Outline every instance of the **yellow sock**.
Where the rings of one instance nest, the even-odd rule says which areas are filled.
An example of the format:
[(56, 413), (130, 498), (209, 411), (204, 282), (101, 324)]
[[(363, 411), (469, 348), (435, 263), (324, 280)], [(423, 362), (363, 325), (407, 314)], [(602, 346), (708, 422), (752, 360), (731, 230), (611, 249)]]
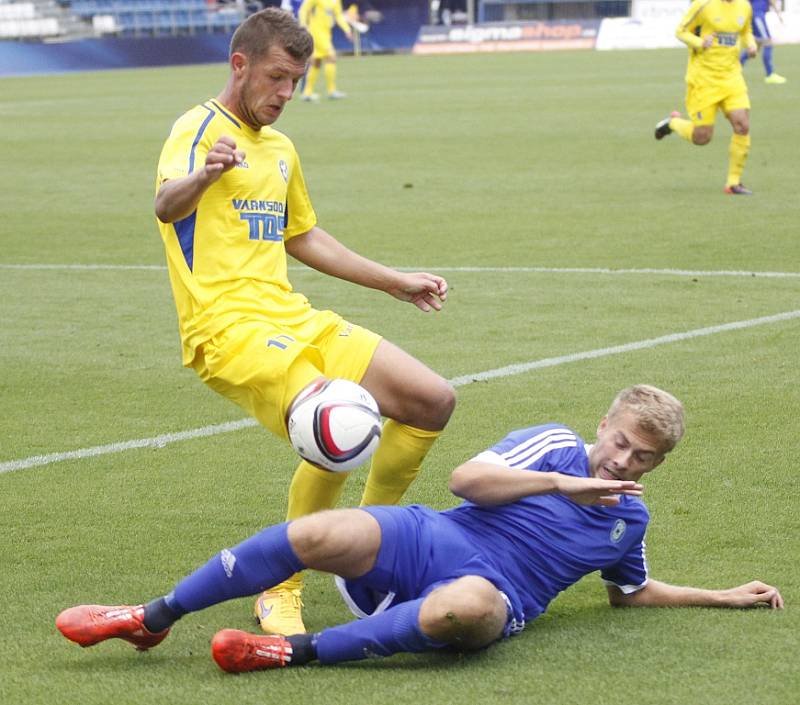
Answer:
[(751, 142), (750, 135), (743, 135), (733, 134), (730, 141), (729, 148), (729, 163), (726, 187), (742, 183), (741, 179)]
[[(332, 508), (338, 503), (348, 473), (336, 473), (318, 468), (305, 461), (301, 461), (295, 472), (290, 486), (288, 500), (287, 520), (291, 520), (320, 510)], [(280, 590), (302, 589), (302, 573), (297, 573), (273, 589)]]
[(317, 67), (312, 64), (309, 68), (307, 74), (304, 88), (303, 93), (304, 96), (310, 96), (313, 92), (313, 90), (319, 75), (319, 67)]
[(329, 96), (332, 93), (336, 90), (336, 74), (337, 68), (335, 62), (326, 62), (324, 65), (324, 74), (326, 85), (326, 89)]
[(371, 505), (389, 505), (396, 504), (419, 472), (423, 460), (441, 431), (426, 431), (409, 426), (390, 419), (384, 425), (380, 443), (373, 457), (360, 506)]
[(669, 124), (670, 129), (686, 140), (690, 142), (692, 141), (693, 127), (693, 123), (689, 120), (681, 118), (671, 118)]

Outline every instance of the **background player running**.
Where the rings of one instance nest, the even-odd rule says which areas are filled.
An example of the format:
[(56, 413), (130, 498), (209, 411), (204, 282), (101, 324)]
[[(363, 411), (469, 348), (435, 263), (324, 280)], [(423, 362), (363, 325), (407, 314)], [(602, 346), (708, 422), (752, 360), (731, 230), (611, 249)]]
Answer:
[[(765, 71), (765, 83), (772, 84), (785, 84), (787, 79), (774, 71), (773, 62), (773, 43), (766, 17), (768, 11), (772, 9), (782, 22), (780, 10), (775, 0), (750, 0), (752, 8), (752, 29), (756, 42), (761, 49), (762, 59)], [(745, 64), (750, 54), (746, 51), (742, 51), (740, 57), (741, 63)]]
[(690, 48), (686, 79), (687, 86), (686, 103), (689, 120), (682, 119), (677, 111), (656, 124), (655, 139), (660, 140), (674, 131), (692, 144), (703, 146), (712, 140), (717, 109), (721, 109), (731, 124), (734, 131), (730, 141), (728, 173), (724, 192), (734, 195), (752, 195), (752, 191), (740, 182), (751, 143), (749, 115), (750, 103), (739, 57), (742, 47), (751, 56), (755, 56), (757, 49), (751, 30), (751, 7), (748, 0), (694, 0), (678, 27), (675, 35)]
[(266, 529), (231, 549), (226, 549), (181, 582), (166, 596), (137, 607), (77, 606), (59, 614), (56, 627), (68, 638), (85, 647), (110, 638), (123, 638), (144, 650), (164, 640), (172, 624), (183, 615), (235, 597), (251, 594), (306, 567), (335, 573), (340, 590), (353, 611), (362, 619), (308, 635), (266, 636), (228, 629), (217, 633), (212, 642), (212, 655), (223, 670), (236, 672), (303, 664), (315, 659), (325, 664), (454, 646), (463, 650), (477, 649), (517, 632), (546, 610), (552, 598), (584, 576), (599, 569), (613, 606), (666, 606), (747, 607), (762, 603), (778, 609), (784, 605), (778, 589), (757, 581), (722, 591), (674, 586), (649, 578), (643, 542), (650, 515), (641, 499), (641, 477), (658, 466), (684, 434), (683, 406), (670, 394), (643, 384), (621, 391), (598, 426), (596, 443), (588, 446), (570, 429), (555, 423), (516, 431), (452, 472), (450, 488), (467, 502), (441, 513), (419, 506), (332, 510)]

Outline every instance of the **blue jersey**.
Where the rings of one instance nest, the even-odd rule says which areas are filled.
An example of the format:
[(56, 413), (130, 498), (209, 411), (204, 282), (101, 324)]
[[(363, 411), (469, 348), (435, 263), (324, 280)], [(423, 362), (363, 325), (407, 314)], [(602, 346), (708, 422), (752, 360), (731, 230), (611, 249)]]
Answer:
[[(540, 495), (525, 498), (502, 506), (479, 506), (469, 502), (441, 513), (457, 523), (491, 565), (513, 585), (527, 621), (541, 614), (556, 595), (589, 573), (599, 570), (606, 581), (629, 593), (643, 587), (647, 579), (644, 538), (650, 515), (641, 499), (624, 495), (616, 507), (582, 506), (561, 495)], [(533, 471), (558, 472), (579, 477), (589, 477), (588, 449), (582, 439), (570, 429), (555, 423), (514, 431), (489, 450), (476, 456), (475, 460)]]
[(752, 6), (753, 16), (760, 15), (764, 15), (770, 10), (769, 0), (749, 0)]

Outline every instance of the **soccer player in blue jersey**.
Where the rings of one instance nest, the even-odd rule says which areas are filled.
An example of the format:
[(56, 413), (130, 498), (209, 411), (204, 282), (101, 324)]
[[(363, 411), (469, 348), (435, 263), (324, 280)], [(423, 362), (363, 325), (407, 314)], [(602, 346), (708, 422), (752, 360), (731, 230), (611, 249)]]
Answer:
[(309, 634), (275, 636), (225, 629), (212, 639), (212, 656), (224, 671), (239, 672), (303, 664), (317, 659), (324, 664), (453, 646), (461, 650), (476, 650), (517, 632), (543, 612), (554, 597), (587, 574), (600, 570), (612, 606), (663, 606), (746, 607), (762, 604), (781, 609), (784, 602), (777, 588), (755, 581), (728, 589), (714, 590), (669, 585), (649, 577), (644, 541), (649, 515), (641, 497), (643, 476), (658, 466), (684, 434), (683, 406), (671, 394), (645, 384), (622, 390), (598, 425), (596, 443), (588, 445), (570, 429), (555, 423), (515, 431), (452, 472), (450, 490), (467, 501), (441, 513), (419, 505), (371, 507), (326, 511), (266, 529), (229, 550), (225, 549), (181, 582), (166, 596), (138, 606), (82, 605), (62, 611), (55, 623), (65, 637), (85, 647), (110, 638), (123, 638), (143, 650), (159, 644), (179, 617), (225, 600), (257, 593), (305, 567), (334, 573), (341, 593), (359, 620)]
[[(773, 44), (766, 18), (767, 13), (771, 8), (781, 19), (780, 10), (775, 0), (750, 0), (752, 7), (752, 29), (756, 42), (761, 49), (763, 63), (765, 70), (765, 82), (769, 84), (785, 84), (787, 79), (774, 71), (773, 62)], [(740, 58), (742, 65), (750, 58), (747, 51), (742, 51)]]

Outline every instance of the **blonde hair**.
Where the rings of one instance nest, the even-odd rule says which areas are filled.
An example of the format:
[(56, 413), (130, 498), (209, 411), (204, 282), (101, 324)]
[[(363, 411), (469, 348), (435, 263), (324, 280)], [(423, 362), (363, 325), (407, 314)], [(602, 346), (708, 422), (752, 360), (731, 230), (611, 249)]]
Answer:
[(658, 436), (663, 440), (664, 448), (662, 452), (666, 453), (674, 448), (684, 435), (685, 429), (685, 418), (683, 406), (680, 401), (671, 394), (652, 385), (638, 384), (623, 390), (615, 397), (606, 416), (610, 419), (624, 412), (629, 412), (635, 417), (637, 425), (644, 432)]

